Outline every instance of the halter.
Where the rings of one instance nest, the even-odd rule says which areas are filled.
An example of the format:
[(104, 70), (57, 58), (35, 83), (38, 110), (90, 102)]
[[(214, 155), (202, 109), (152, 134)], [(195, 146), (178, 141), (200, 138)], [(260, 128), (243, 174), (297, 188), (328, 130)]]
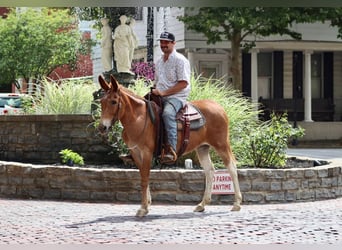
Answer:
[[(118, 107), (116, 115), (116, 117), (113, 117), (112, 122), (113, 125), (116, 121), (119, 121), (119, 114), (121, 106), (121, 95), (119, 92), (118, 97), (119, 95), (118, 102)], [(111, 90), (107, 91), (107, 94), (109, 91)]]

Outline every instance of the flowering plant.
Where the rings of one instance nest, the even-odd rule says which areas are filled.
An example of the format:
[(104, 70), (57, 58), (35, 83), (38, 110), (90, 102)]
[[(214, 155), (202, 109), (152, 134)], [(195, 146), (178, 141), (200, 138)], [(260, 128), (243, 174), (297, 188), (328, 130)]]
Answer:
[(131, 71), (135, 73), (137, 76), (137, 78), (144, 78), (147, 80), (154, 80), (155, 68), (155, 67), (154, 63), (148, 62), (137, 62), (133, 64)]

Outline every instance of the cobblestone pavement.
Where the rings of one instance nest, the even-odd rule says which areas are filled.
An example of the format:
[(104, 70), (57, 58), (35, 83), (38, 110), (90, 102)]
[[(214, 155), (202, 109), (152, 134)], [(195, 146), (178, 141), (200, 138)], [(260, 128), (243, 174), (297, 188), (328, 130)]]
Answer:
[(233, 244), (304, 243), (323, 243), (342, 244), (342, 199), (337, 199), (300, 203), (249, 205), (243, 205), (241, 212), (230, 212), (230, 206), (224, 205), (208, 206), (205, 213), (192, 213), (194, 206), (182, 205), (152, 205), (149, 215), (144, 218), (135, 218), (135, 213), (139, 206), (138, 204), (121, 204), (28, 200), (0, 199), (0, 244), (11, 244), (44, 243), (64, 244), (68, 243), (83, 244), (99, 243), (104, 244), (122, 244), (126, 243), (161, 244), (177, 243), (184, 244)]

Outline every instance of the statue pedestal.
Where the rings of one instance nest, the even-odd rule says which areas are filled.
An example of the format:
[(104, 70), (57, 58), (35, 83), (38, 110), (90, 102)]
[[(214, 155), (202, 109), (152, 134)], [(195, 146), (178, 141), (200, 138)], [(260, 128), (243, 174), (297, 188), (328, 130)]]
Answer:
[(118, 82), (122, 85), (126, 87), (127, 87), (131, 84), (135, 84), (135, 75), (129, 74), (131, 73), (127, 73), (121, 72), (122, 73), (114, 72), (113, 70), (111, 71), (103, 72), (104, 77), (107, 82), (111, 81), (110, 80), (110, 75), (113, 75)]

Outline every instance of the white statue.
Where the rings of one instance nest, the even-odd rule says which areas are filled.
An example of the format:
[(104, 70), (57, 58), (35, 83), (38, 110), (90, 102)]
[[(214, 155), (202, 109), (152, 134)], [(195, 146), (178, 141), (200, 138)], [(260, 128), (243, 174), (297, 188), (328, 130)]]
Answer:
[(121, 24), (115, 28), (113, 37), (114, 41), (114, 57), (116, 62), (117, 72), (122, 73), (120, 72), (126, 73), (135, 74), (130, 71), (131, 67), (130, 53), (132, 44), (132, 30), (130, 26), (126, 24), (127, 18), (124, 14), (120, 18), (120, 20)]
[(129, 59), (131, 63), (133, 60), (134, 51), (138, 46), (138, 39), (135, 33), (133, 28), (135, 24), (135, 20), (132, 18), (130, 21), (129, 27), (130, 25), (132, 34), (131, 39), (131, 43)]
[(101, 55), (101, 60), (103, 67), (105, 71), (110, 71), (112, 68), (112, 32), (111, 28), (108, 23), (109, 21), (110, 20), (106, 18), (102, 18), (101, 21), (101, 22), (103, 26), (101, 30), (102, 35), (101, 46), (102, 50)]

